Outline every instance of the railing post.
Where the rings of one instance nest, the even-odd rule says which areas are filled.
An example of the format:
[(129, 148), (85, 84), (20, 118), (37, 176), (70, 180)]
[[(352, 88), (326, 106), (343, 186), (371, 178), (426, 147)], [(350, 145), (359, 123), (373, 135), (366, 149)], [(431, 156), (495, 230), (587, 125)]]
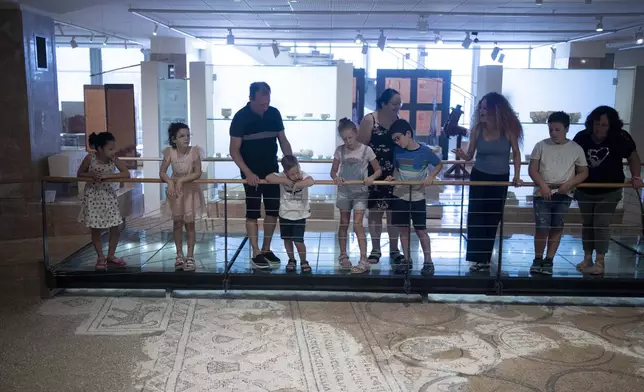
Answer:
[(496, 283), (495, 281), (496, 293), (498, 295), (503, 295), (503, 287), (501, 283), (502, 262), (503, 256), (503, 244), (504, 236), (503, 238), (504, 221), (505, 203), (503, 203), (501, 211), (501, 216), (499, 230), (499, 244), (498, 265), (496, 275)]
[(224, 245), (225, 275), (225, 280), (227, 279), (228, 275), (228, 230), (228, 206), (227, 183), (224, 183)]
[(405, 274), (405, 278), (404, 287), (406, 294), (410, 294), (411, 289), (410, 276), (410, 269), (411, 271), (413, 261), (411, 255), (411, 229), (412, 221), (411, 217), (412, 211), (411, 207), (412, 191), (412, 185), (409, 185), (409, 195), (408, 212), (406, 220), (407, 224), (407, 243), (402, 246), (407, 248), (403, 250), (407, 259), (407, 264)]
[(45, 196), (46, 192), (45, 186), (46, 182), (41, 180), (41, 196), (42, 230), (43, 230), (42, 237), (43, 260), (44, 260), (45, 269), (48, 269), (50, 265), (50, 260), (48, 248), (47, 224), (47, 208)]

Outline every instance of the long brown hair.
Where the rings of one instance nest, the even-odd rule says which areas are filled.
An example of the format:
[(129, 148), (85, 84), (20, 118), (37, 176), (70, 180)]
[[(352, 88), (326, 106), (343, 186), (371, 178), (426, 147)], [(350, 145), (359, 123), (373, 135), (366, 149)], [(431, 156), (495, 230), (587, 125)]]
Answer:
[(486, 100), (487, 108), (487, 112), (492, 114), (496, 121), (496, 125), (501, 133), (510, 141), (513, 136), (521, 145), (523, 140), (523, 130), (520, 121), (508, 100), (503, 95), (493, 92), (485, 95), (478, 103), (474, 112), (472, 120), (472, 130), (480, 133), (483, 129), (483, 125), (480, 121), (480, 112), (481, 104)]

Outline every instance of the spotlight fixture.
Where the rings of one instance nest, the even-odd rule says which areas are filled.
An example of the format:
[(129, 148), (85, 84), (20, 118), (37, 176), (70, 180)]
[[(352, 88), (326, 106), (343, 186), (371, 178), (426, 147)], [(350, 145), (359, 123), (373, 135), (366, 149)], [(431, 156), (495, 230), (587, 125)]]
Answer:
[(501, 64), (503, 64), (505, 58), (505, 54), (503, 53), (501, 53), (498, 58), (498, 62)]
[(464, 49), (469, 49), (472, 43), (472, 39), (470, 38), (470, 34), (469, 32), (465, 32), (466, 35), (461, 45)]
[(232, 29), (228, 29), (228, 34), (226, 38), (227, 44), (228, 45), (234, 45), (235, 41), (235, 38), (232, 32)]
[(75, 37), (72, 37), (71, 41), (70, 42), (70, 47), (74, 49), (78, 47), (78, 44), (76, 40), (75, 41)]
[(153, 36), (157, 36), (159, 26), (156, 22), (155, 25), (152, 35), (153, 33)]
[(492, 51), (491, 56), (492, 60), (497, 60), (497, 58), (499, 55), (501, 50), (498, 46), (498, 44), (496, 41), (494, 44), (494, 47)]
[(357, 34), (354, 40), (355, 44), (358, 45), (362, 44), (362, 43), (364, 39), (363, 35), (361, 34), (359, 30), (358, 29)]
[(444, 42), (440, 34), (440, 32), (436, 32), (434, 41), (436, 45), (443, 45), (444, 43)]
[(644, 33), (640, 28), (635, 34), (635, 40), (636, 44), (640, 45), (644, 44)]
[(89, 39), (90, 43), (93, 42), (95, 36), (94, 32), (91, 32), (91, 35)]
[(479, 43), (478, 32), (472, 32), (472, 34), (474, 37), (473, 42), (474, 44), (478, 44)]
[(380, 36), (379, 36), (377, 45), (380, 50), (383, 52), (386, 46), (387, 39), (385, 35), (383, 30), (380, 30)]
[(603, 22), (603, 16), (602, 18), (601, 16), (596, 18), (597, 22), (596, 27), (596, 31), (598, 32), (602, 32), (604, 31)]
[(62, 30), (62, 26), (61, 24), (57, 24), (58, 30), (59, 28), (60, 35), (64, 35), (63, 28)]
[(543, 0), (535, 0), (535, 4), (538, 6), (544, 5), (543, 4)]
[(276, 58), (280, 55), (280, 51), (279, 46), (277, 42), (278, 41), (273, 40), (271, 46), (275, 58)]
[(429, 30), (429, 24), (425, 15), (420, 15), (417, 24), (417, 29), (422, 32), (425, 32)]
[(128, 41), (124, 40), (124, 48), (127, 49), (128, 49), (127, 42)]
[(365, 41), (363, 41), (362, 50), (361, 48), (361, 53), (364, 55), (366, 55), (368, 52), (369, 47), (367, 42)]
[(103, 43), (103, 46), (107, 46), (107, 45), (109, 38), (110, 37), (106, 37)]

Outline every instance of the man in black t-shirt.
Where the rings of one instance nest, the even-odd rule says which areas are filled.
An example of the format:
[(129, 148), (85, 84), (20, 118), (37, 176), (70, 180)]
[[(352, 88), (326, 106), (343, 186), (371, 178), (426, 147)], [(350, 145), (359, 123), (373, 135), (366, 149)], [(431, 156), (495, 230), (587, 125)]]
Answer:
[[(283, 122), (280, 112), (270, 105), (271, 86), (264, 82), (255, 82), (250, 85), (250, 102), (235, 114), (230, 127), (230, 155), (240, 169), (242, 178), (246, 179), (245, 189), (246, 197), (246, 228), (253, 252), (252, 263), (253, 268), (264, 269), (280, 266), (280, 260), (270, 249), (271, 242), (278, 216), (280, 192), (279, 184), (259, 184), (260, 180), (264, 180), (267, 175), (278, 172), (277, 153), (277, 141), (284, 155), (292, 155), (292, 149), (285, 135)], [(258, 243), (258, 221), (263, 197), (265, 213), (263, 245), (260, 250)]]

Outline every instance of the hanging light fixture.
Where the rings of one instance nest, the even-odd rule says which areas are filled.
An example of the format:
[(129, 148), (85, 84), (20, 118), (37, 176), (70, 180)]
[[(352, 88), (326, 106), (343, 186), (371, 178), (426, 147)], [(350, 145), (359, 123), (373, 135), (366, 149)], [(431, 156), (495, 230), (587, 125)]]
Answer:
[(635, 33), (635, 41), (637, 45), (641, 45), (644, 44), (644, 33), (641, 29)]
[(92, 43), (94, 39), (95, 35), (94, 32), (91, 32), (91, 35), (89, 39), (90, 43)]
[(494, 44), (494, 47), (492, 51), (491, 56), (492, 60), (497, 60), (497, 58), (499, 55), (501, 50), (498, 46), (498, 44), (496, 41)]
[(469, 49), (472, 43), (472, 39), (470, 38), (470, 34), (469, 32), (465, 32), (466, 35), (461, 45), (464, 49)]
[(279, 46), (276, 40), (273, 40), (271, 46), (275, 58), (276, 58), (280, 55), (280, 51)]
[(436, 32), (434, 41), (436, 45), (443, 45), (444, 43), (444, 42), (441, 35), (440, 36), (440, 32)]
[(110, 37), (106, 37), (103, 43), (103, 46), (107, 46), (107, 45), (109, 38)]
[(70, 42), (70, 47), (74, 49), (78, 47), (78, 44), (76, 40), (75, 41), (75, 37), (72, 37), (71, 41)]
[(604, 31), (603, 22), (603, 17), (600, 16), (596, 18), (597, 22), (596, 27), (596, 31), (598, 32), (602, 32)]
[(228, 45), (234, 45), (235, 41), (235, 38), (232, 32), (232, 29), (228, 29), (228, 34), (226, 38), (227, 44)]
[(364, 39), (363, 35), (361, 34), (359, 30), (358, 29), (356, 37), (354, 39), (355, 44), (358, 45), (362, 44), (362, 43)]
[(157, 24), (159, 23), (155, 23), (155, 26), (152, 34), (154, 35), (152, 36), (157, 36), (158, 32), (159, 25)]
[(384, 34), (384, 30), (380, 30), (380, 36), (379, 36), (377, 45), (380, 50), (383, 52), (386, 46), (387, 38)]
[(543, 4), (543, 0), (535, 0), (535, 4), (538, 6), (542, 6)]
[(366, 55), (368, 52), (369, 47), (367, 42), (365, 41), (363, 41), (362, 50), (361, 48), (361, 53), (364, 55)]
[(498, 58), (498, 62), (501, 64), (503, 64), (505, 58), (505, 54), (503, 53), (501, 53)]

